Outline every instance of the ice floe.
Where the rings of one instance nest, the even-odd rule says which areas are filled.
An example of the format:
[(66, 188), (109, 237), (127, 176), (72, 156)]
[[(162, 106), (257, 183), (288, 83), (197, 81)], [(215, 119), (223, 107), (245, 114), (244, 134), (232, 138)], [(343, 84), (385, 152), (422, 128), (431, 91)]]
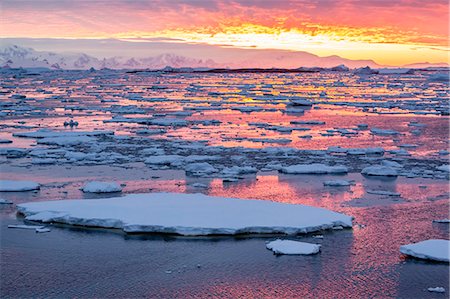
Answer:
[(300, 164), (283, 167), (279, 170), (280, 172), (288, 174), (343, 174), (348, 172), (348, 168), (344, 166), (330, 166), (322, 164), (316, 163), (314, 164)]
[(122, 191), (122, 187), (118, 184), (114, 182), (105, 182), (91, 181), (93, 182), (89, 182), (83, 186), (82, 191), (88, 193), (105, 193), (120, 192)]
[(324, 181), (323, 184), (325, 186), (330, 186), (334, 187), (343, 186), (349, 186), (353, 184), (354, 184), (354, 182), (346, 180), (327, 180), (329, 181)]
[(14, 203), (6, 199), (0, 198), (0, 205), (3, 204), (12, 204)]
[(321, 245), (289, 240), (285, 240), (277, 239), (277, 240), (266, 243), (266, 248), (273, 251), (275, 254), (292, 255), (310, 255), (318, 253), (320, 250)]
[(18, 211), (25, 215), (25, 219), (34, 221), (66, 223), (67, 224), (121, 229), (129, 233), (145, 232), (150, 233), (172, 233), (184, 235), (238, 234), (253, 233), (272, 233), (293, 234), (313, 232), (340, 226), (350, 228), (352, 224), (352, 217), (325, 209), (301, 205), (287, 204), (261, 200), (247, 200), (208, 196), (201, 194), (153, 193), (149, 194), (135, 194), (122, 197), (94, 200), (68, 200), (41, 202), (33, 202), (18, 205)]
[(445, 262), (449, 262), (450, 254), (450, 241), (441, 239), (431, 239), (416, 243), (400, 246), (400, 252), (406, 255), (412, 256), (416, 258), (438, 261)]
[(388, 166), (378, 165), (373, 165), (375, 166), (370, 166), (363, 168), (361, 172), (363, 175), (376, 176), (389, 176), (394, 177), (398, 176), (398, 174), (397, 170), (393, 168)]
[(27, 191), (31, 191), (40, 189), (40, 185), (38, 183), (31, 181), (22, 181), (4, 180), (0, 180), (0, 191), (3, 192), (14, 192)]
[(430, 287), (426, 289), (430, 292), (442, 293), (445, 293), (445, 288), (443, 287)]

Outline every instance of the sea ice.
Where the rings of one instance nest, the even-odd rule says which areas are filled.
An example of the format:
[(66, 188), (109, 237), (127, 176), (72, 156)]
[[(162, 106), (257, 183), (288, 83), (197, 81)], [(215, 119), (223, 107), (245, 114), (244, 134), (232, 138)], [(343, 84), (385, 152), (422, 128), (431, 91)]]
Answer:
[(29, 225), (8, 225), (8, 228), (26, 229), (42, 229), (46, 226)]
[(187, 174), (194, 176), (202, 176), (218, 172), (219, 170), (215, 168), (210, 164), (206, 162), (201, 162), (197, 163), (194, 163), (186, 165), (185, 170)]
[(92, 181), (94, 182), (89, 182), (83, 186), (82, 190), (83, 192), (92, 193), (104, 193), (121, 192), (122, 190), (121, 186), (114, 182), (102, 182)]
[(377, 135), (387, 136), (392, 135), (398, 135), (399, 133), (398, 131), (392, 130), (388, 130), (376, 128), (373, 128), (370, 130), (372, 134)]
[(381, 195), (388, 196), (397, 197), (401, 195), (401, 194), (397, 192), (393, 192), (384, 190), (367, 190), (366, 192), (369, 194)]
[(10, 201), (2, 198), (0, 198), (0, 204), (12, 204), (14, 203)]
[(321, 245), (289, 240), (285, 240), (277, 239), (277, 240), (266, 243), (266, 248), (273, 251), (275, 254), (298, 255), (309, 255), (319, 253)]
[(397, 170), (393, 168), (387, 166), (379, 165), (375, 165), (373, 166), (369, 166), (364, 168), (361, 172), (363, 175), (378, 176), (398, 176)]
[(433, 222), (440, 223), (450, 223), (450, 219), (440, 219), (436, 220), (433, 220)]
[(38, 183), (30, 181), (20, 181), (4, 180), (0, 180), (0, 192), (12, 192), (29, 191), (36, 190), (40, 189), (40, 185)]
[(329, 181), (324, 181), (323, 184), (325, 186), (335, 186), (333, 187), (342, 186), (348, 186), (352, 185), (353, 182), (345, 180), (327, 180)]
[(429, 287), (427, 290), (430, 292), (445, 293), (445, 288), (443, 287)]
[(279, 172), (290, 174), (339, 174), (346, 173), (348, 172), (348, 168), (344, 166), (330, 166), (322, 164), (316, 163), (314, 164), (301, 164), (293, 165), (281, 168)]
[(238, 234), (253, 233), (277, 233), (292, 234), (313, 232), (340, 226), (348, 228), (352, 227), (352, 217), (325, 209), (301, 205), (287, 204), (261, 200), (247, 200), (208, 196), (200, 194), (151, 193), (149, 194), (135, 194), (122, 197), (93, 200), (68, 200), (26, 203), (18, 205), (18, 211), (25, 215), (27, 220), (109, 228), (118, 228), (130, 233), (146, 232), (151, 233), (174, 233), (184, 235)]
[(180, 165), (183, 163), (184, 157), (177, 155), (161, 155), (157, 156), (153, 156), (148, 158), (144, 161), (146, 164), (161, 165)]
[(449, 262), (450, 250), (450, 241), (441, 239), (431, 239), (416, 243), (400, 246), (400, 252), (407, 255), (422, 259), (434, 260), (435, 261)]
[(445, 172), (450, 172), (450, 165), (442, 165), (438, 167), (437, 166), (437, 170)]

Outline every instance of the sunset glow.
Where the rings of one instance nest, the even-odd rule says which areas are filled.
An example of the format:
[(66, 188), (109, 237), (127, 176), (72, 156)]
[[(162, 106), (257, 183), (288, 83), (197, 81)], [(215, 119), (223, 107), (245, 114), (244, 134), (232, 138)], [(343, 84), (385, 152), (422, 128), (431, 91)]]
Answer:
[(117, 1), (82, 1), (75, 4), (71, 1), (9, 1), (3, 1), (1, 37), (68, 38), (117, 38), (137, 41), (136, 38), (169, 38), (181, 43), (194, 43), (214, 45), (225, 47), (263, 49), (279, 49), (295, 51), (305, 51), (321, 56), (337, 55), (351, 59), (372, 59), (381, 64), (398, 65), (417, 62), (448, 62), (448, 3), (444, 1), (435, 1), (425, 2), (409, 0), (391, 2), (371, 0), (357, 1), (246, 1), (242, 0), (230, 1), (225, 0), (207, 1), (142, 1), (132, 2), (115, 0)]

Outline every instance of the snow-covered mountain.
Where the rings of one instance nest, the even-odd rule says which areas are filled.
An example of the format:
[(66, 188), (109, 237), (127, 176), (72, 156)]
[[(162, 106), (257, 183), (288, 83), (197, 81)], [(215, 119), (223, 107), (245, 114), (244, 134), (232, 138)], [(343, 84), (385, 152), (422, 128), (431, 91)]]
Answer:
[(171, 54), (163, 54), (155, 57), (139, 58), (116, 57), (100, 59), (83, 53), (67, 53), (61, 54), (49, 52), (37, 51), (31, 48), (26, 48), (15, 45), (9, 45), (0, 47), (0, 66), (15, 68), (19, 67), (28, 68), (34, 68), (43, 67), (53, 69), (70, 69), (79, 70), (88, 69), (92, 67), (96, 69), (106, 68), (117, 69), (161, 69), (167, 66), (176, 67), (188, 67), (197, 68), (208, 67), (212, 68), (217, 67), (223, 67), (223, 65), (218, 64), (212, 60), (208, 59), (207, 60), (197, 59)]

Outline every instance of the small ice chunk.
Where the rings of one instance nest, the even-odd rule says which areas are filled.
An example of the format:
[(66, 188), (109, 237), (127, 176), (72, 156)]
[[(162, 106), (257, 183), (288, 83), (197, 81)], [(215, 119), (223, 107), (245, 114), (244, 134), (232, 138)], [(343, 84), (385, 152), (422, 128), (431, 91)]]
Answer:
[(36, 228), (35, 231), (37, 233), (43, 233), (50, 232), (51, 230), (47, 228), (43, 227), (45, 228)]
[(195, 183), (191, 184), (192, 187), (199, 188), (205, 188), (209, 187), (205, 184), (199, 183)]
[(342, 186), (349, 186), (353, 183), (351, 181), (343, 180), (330, 180), (328, 181), (324, 181), (323, 184), (325, 186), (331, 186), (335, 187)]
[(219, 170), (215, 168), (210, 164), (206, 162), (200, 162), (198, 163), (193, 163), (186, 166), (185, 169), (186, 173), (193, 176), (201, 176), (210, 174), (218, 172)]
[(273, 251), (275, 254), (298, 255), (309, 255), (319, 253), (321, 245), (289, 240), (285, 240), (277, 239), (266, 244), (266, 248)]
[(403, 166), (397, 162), (394, 161), (384, 160), (380, 163), (384, 166), (395, 168), (402, 168)]
[(449, 262), (450, 257), (450, 241), (441, 239), (431, 239), (416, 243), (400, 246), (400, 252), (407, 255), (422, 259), (434, 260), (435, 261)]
[(104, 193), (121, 192), (122, 190), (121, 186), (114, 182), (101, 182), (93, 181), (93, 182), (86, 183), (82, 189), (83, 192), (92, 193)]
[(0, 204), (12, 204), (14, 203), (10, 201), (5, 199), (0, 198)]
[(445, 172), (450, 172), (450, 165), (442, 165), (438, 167), (437, 166), (437, 170)]
[(429, 287), (427, 290), (430, 292), (445, 293), (445, 288), (443, 287)]
[(330, 166), (322, 164), (316, 163), (314, 164), (300, 164), (284, 167), (279, 170), (280, 172), (290, 174), (339, 174), (346, 173), (348, 172), (348, 168), (344, 166), (338, 165), (340, 166)]
[(433, 220), (433, 222), (440, 223), (450, 223), (450, 219), (440, 219), (436, 220)]
[(366, 192), (369, 194), (381, 195), (397, 197), (401, 195), (401, 194), (397, 192), (393, 192), (384, 190), (367, 190)]
[(184, 158), (184, 157), (177, 155), (156, 155), (158, 156), (153, 156), (148, 158), (144, 161), (146, 164), (159, 165), (177, 165), (182, 163)]
[(31, 229), (35, 230), (38, 229), (42, 229), (46, 226), (29, 225), (8, 225), (8, 228), (26, 229)]
[(388, 136), (391, 135), (398, 135), (399, 133), (398, 131), (392, 130), (388, 130), (376, 128), (373, 128), (369, 131), (374, 135)]
[(0, 180), (0, 192), (14, 192), (29, 191), (36, 190), (40, 189), (40, 185), (38, 183), (30, 181), (20, 181), (4, 180)]
[(375, 176), (398, 176), (397, 170), (393, 168), (388, 166), (379, 165), (375, 165), (373, 166), (369, 166), (363, 169), (362, 169), (361, 173), (364, 175)]

